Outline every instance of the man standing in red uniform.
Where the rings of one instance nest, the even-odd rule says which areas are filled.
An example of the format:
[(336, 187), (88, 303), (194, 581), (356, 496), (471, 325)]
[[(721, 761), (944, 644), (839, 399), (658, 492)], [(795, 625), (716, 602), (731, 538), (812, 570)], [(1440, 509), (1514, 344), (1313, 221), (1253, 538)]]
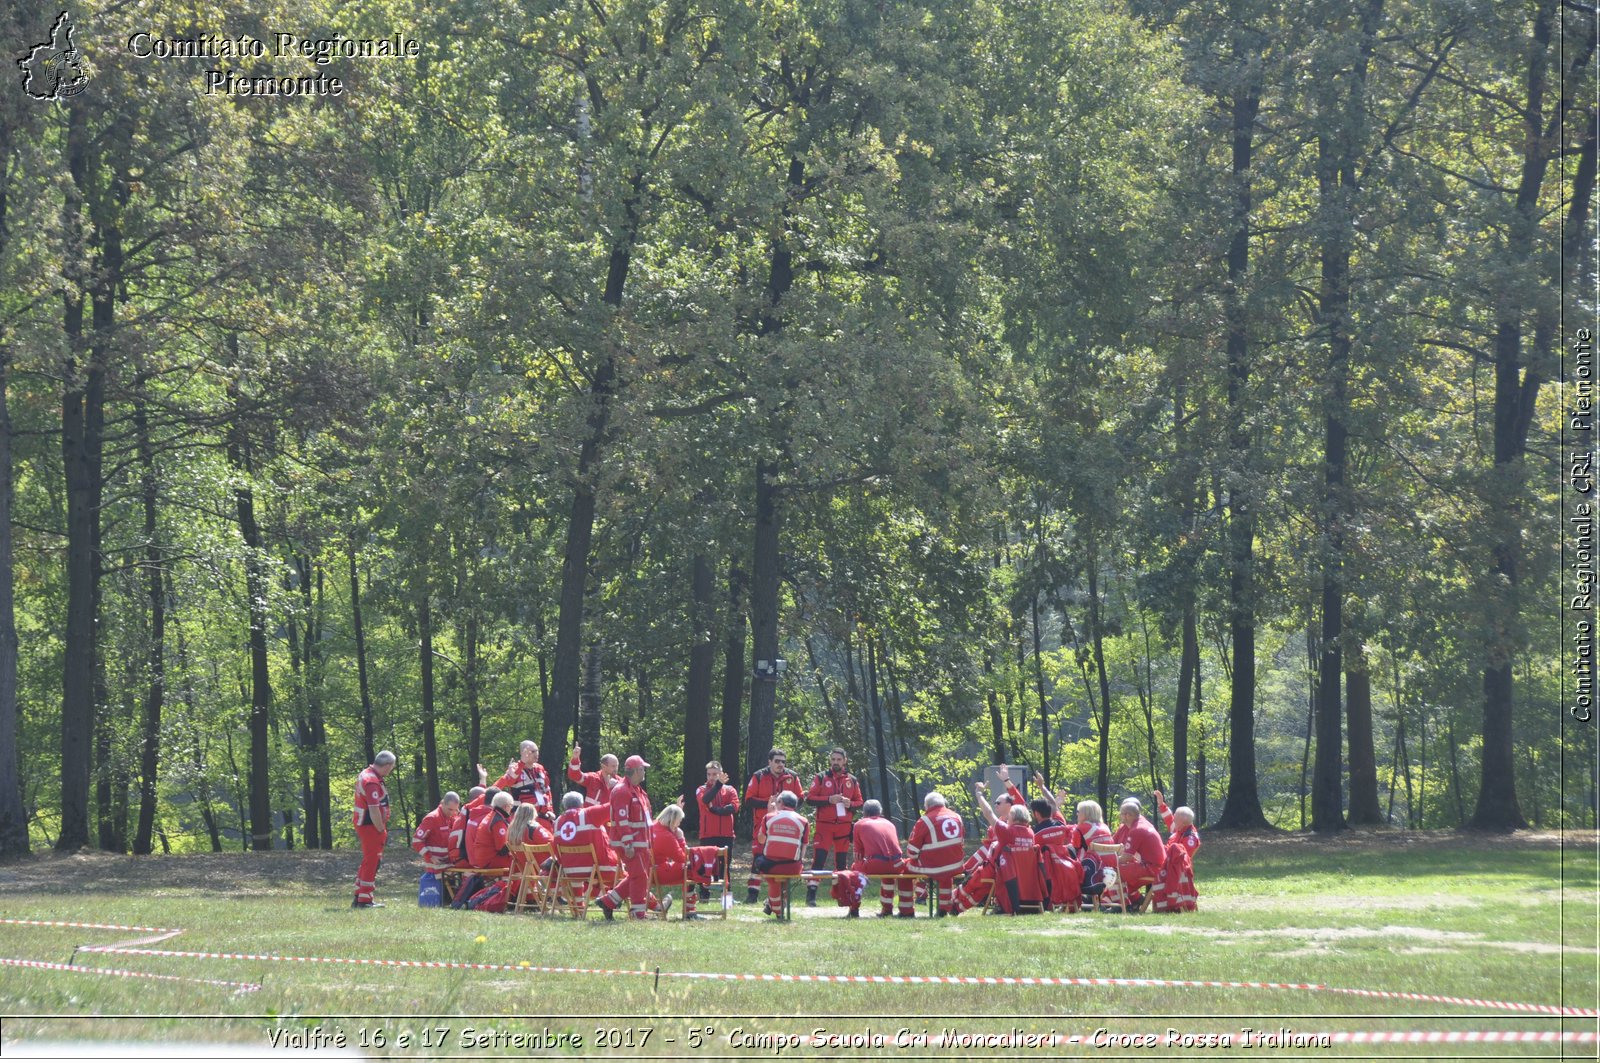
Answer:
[[(695, 798), (699, 806), (699, 842), (702, 847), (728, 848), (730, 858), (735, 839), (734, 819), (739, 809), (739, 800), (736, 788), (731, 786), (728, 774), (718, 761), (712, 760), (706, 766), (706, 782), (695, 790)], [(723, 858), (719, 857), (714, 875), (715, 880), (723, 880), (728, 873)], [(710, 891), (703, 884), (699, 891), (701, 900), (708, 899)]]
[[(842, 870), (846, 867), (852, 836), (852, 823), (854, 811), (863, 807), (863, 798), (857, 779), (847, 771), (847, 755), (841, 747), (830, 752), (830, 766), (827, 772), (816, 774), (805, 801), (817, 809), (813, 871), (821, 870), (830, 850), (834, 855), (835, 871)], [(816, 903), (817, 883), (813, 881), (807, 884), (807, 907), (814, 907)]]
[(386, 778), (394, 769), (396, 758), (392, 752), (385, 750), (378, 753), (373, 763), (360, 773), (356, 784), (354, 810), (354, 824), (361, 845), (362, 857), (357, 876), (353, 908), (363, 909), (383, 906), (373, 898), (376, 874), (380, 865), (388, 830), (390, 815), (389, 799), (386, 787)]
[[(891, 915), (891, 898), (898, 891), (899, 918), (914, 918), (913, 879), (896, 877), (905, 867), (897, 829), (892, 821), (882, 818), (882, 807), (879, 801), (871, 800), (863, 804), (863, 818), (855, 824), (852, 836), (856, 859), (849, 870), (865, 875), (878, 877), (880, 887), (880, 918)], [(859, 908), (851, 907), (850, 916), (859, 916)]]
[(581, 770), (581, 745), (574, 745), (569, 760), (566, 778), (584, 788), (586, 804), (596, 805), (609, 802), (610, 792), (619, 781), (618, 770), (618, 760), (614, 754), (605, 754), (600, 761), (600, 770), (596, 772), (585, 772)]
[[(765, 825), (772, 799), (780, 792), (789, 792), (795, 796), (797, 804), (802, 795), (801, 781), (797, 775), (787, 769), (785, 752), (777, 747), (769, 751), (768, 766), (753, 774), (747, 786), (745, 800), (753, 803), (754, 827), (752, 838), (752, 866), (755, 858), (761, 854), (765, 836)], [(761, 879), (753, 870), (747, 882), (746, 903), (754, 903), (757, 898)]]
[(1131, 797), (1124, 800), (1120, 806), (1121, 825), (1112, 839), (1123, 847), (1123, 852), (1118, 861), (1118, 875), (1121, 880), (1125, 897), (1134, 912), (1141, 910), (1145, 899), (1144, 895), (1135, 896), (1135, 892), (1154, 883), (1165, 863), (1166, 853), (1158, 832), (1151, 823), (1142, 816), (1140, 801)]
[(548, 822), (554, 819), (553, 798), (548, 773), (538, 761), (538, 745), (531, 740), (523, 740), (520, 747), (520, 759), (509, 762), (506, 773), (495, 783), (496, 787), (511, 794), (516, 801), (534, 804), (538, 811), (540, 818)]
[(426, 870), (438, 873), (450, 867), (451, 836), (455, 820), (460, 810), (460, 795), (449, 791), (443, 797), (438, 807), (423, 817), (413, 836), (412, 848), (422, 856)]
[(954, 902), (953, 878), (963, 864), (965, 828), (961, 817), (947, 806), (947, 800), (939, 792), (930, 792), (924, 799), (925, 812), (913, 827), (906, 844), (907, 870), (916, 875), (934, 879), (938, 890), (938, 916), (943, 917), (949, 914)]
[[(624, 780), (611, 791), (611, 836), (623, 863), (623, 878), (599, 903), (608, 921), (621, 903), (621, 894), (626, 892), (631, 919), (645, 919), (650, 906), (651, 829), (653, 817), (649, 798), (643, 787), (646, 772), (650, 766), (641, 756), (634, 754), (624, 763)], [(663, 913), (670, 904), (669, 898), (662, 907)]]

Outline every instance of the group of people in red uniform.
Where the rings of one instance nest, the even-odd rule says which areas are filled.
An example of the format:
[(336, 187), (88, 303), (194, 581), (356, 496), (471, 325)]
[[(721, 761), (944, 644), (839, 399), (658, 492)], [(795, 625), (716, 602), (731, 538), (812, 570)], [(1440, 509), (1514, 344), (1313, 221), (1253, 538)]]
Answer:
[[(1079, 801), (1070, 825), (1039, 774), (1033, 777), (1042, 795), (1028, 802), (1001, 767), (1002, 793), (990, 805), (985, 784), (976, 784), (973, 797), (988, 828), (981, 846), (966, 854), (966, 825), (940, 792), (930, 793), (904, 844), (877, 801), (865, 800), (842, 749), (831, 750), (828, 768), (805, 787), (776, 747), (746, 785), (743, 800), (753, 805), (754, 828), (746, 903), (754, 903), (767, 885), (766, 914), (779, 913), (784, 877), (801, 877), (806, 847), (814, 846), (806, 903), (815, 906), (818, 886), (831, 877), (833, 899), (859, 917), (867, 878), (878, 878), (880, 914), (912, 918), (919, 888), (936, 889), (936, 914), (951, 917), (992, 900), (997, 911), (1099, 909), (1112, 896), (1133, 911), (1194, 910), (1197, 899), (1191, 863), (1201, 841), (1190, 808), (1168, 809), (1159, 790), (1153, 796), (1169, 836), (1164, 842), (1136, 797), (1121, 802), (1119, 829), (1111, 832), (1096, 801)], [(622, 765), (609, 753), (593, 773), (580, 769), (581, 747), (573, 749), (566, 777), (582, 789), (564, 794), (559, 813), (535, 743), (524, 741), (518, 758), (492, 786), (483, 767), (466, 803), (451, 792), (418, 825), (411, 842), (429, 870), (502, 868), (520, 875), (525, 842), (550, 848), (568, 873), (598, 869), (596, 900), (608, 920), (625, 905), (633, 919), (668, 910), (673, 899), (653, 893), (650, 886), (682, 886), (687, 918), (726, 872), (721, 855), (732, 848), (741, 798), (718, 761), (706, 765), (706, 782), (695, 790), (702, 844), (690, 848), (682, 830), (684, 797), (655, 815), (643, 783), (650, 765), (634, 754)], [(385, 750), (358, 778), (355, 823), (364, 848), (355, 905), (369, 908), (389, 815), (385, 780), (395, 759)], [(801, 814), (802, 801), (815, 809), (815, 826)]]

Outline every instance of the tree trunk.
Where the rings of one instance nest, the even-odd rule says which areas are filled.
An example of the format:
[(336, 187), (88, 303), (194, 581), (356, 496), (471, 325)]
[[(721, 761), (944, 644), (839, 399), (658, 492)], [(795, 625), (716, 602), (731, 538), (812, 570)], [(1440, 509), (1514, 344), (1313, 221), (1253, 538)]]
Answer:
[(1226, 304), (1228, 384), (1227, 400), (1228, 445), (1232, 464), (1227, 485), (1230, 631), (1233, 655), (1229, 726), (1228, 789), (1218, 827), (1263, 828), (1268, 826), (1259, 798), (1254, 731), (1256, 673), (1255, 650), (1255, 601), (1253, 545), (1256, 520), (1251, 475), (1253, 448), (1247, 411), (1254, 401), (1248, 390), (1250, 372), (1249, 325), (1245, 287), (1248, 283), (1249, 237), (1252, 209), (1251, 178), (1253, 139), (1261, 92), (1261, 43), (1242, 29), (1235, 38), (1232, 57), (1244, 80), (1231, 101), (1232, 137), (1233, 230), (1227, 257), (1228, 282)]
[[(1466, 826), (1474, 830), (1513, 830), (1527, 827), (1515, 794), (1513, 664), (1518, 641), (1515, 628), (1520, 612), (1520, 566), (1526, 442), (1542, 377), (1540, 366), (1543, 352), (1536, 352), (1523, 372), (1523, 320), (1528, 311), (1525, 286), (1507, 280), (1495, 294), (1496, 323), (1492, 350), (1494, 362), (1494, 466), (1486, 485), (1487, 524), (1492, 536), (1492, 573), (1487, 581), (1488, 635), (1485, 650), (1481, 783), (1475, 812)], [(1525, 274), (1534, 263), (1534, 243), (1538, 226), (1538, 203), (1554, 140), (1543, 131), (1548, 67), (1556, 2), (1543, 0), (1537, 7), (1528, 55), (1522, 172), (1505, 249), (1503, 277)]]
[(463, 626), (462, 634), (464, 659), (463, 677), (465, 685), (468, 725), (467, 757), (460, 778), (468, 780), (475, 780), (475, 765), (482, 762), (481, 747), (482, 718), (479, 690), (480, 657), (479, 652), (479, 621), (476, 608), (469, 607)]
[(164, 560), (158, 536), (157, 515), (158, 486), (144, 398), (143, 373), (135, 389), (138, 396), (134, 411), (136, 443), (141, 470), (141, 490), (144, 520), (146, 593), (149, 610), (147, 662), (147, 688), (144, 702), (140, 764), (140, 807), (133, 847), (134, 854), (151, 854), (156, 809), (161, 720), (165, 694), (165, 657), (164, 653), (166, 610)]
[(1100, 709), (1097, 787), (1097, 799), (1103, 809), (1109, 807), (1109, 752), (1111, 709), (1108, 678), (1105, 664), (1098, 578), (1098, 545), (1092, 529), (1088, 539), (1088, 581), (1090, 621), (1093, 656), (1098, 680)]
[(995, 764), (1009, 763), (1004, 722), (1002, 717), (997, 693), (994, 687), (993, 648), (985, 648), (983, 659), (983, 671), (985, 679), (986, 697), (989, 711), (993, 742)]
[(1042, 639), (1039, 602), (1039, 593), (1036, 589), (1032, 603), (1032, 616), (1035, 682), (1039, 706), (1042, 743), (1043, 775), (1048, 786), (1052, 778), (1050, 752), (1050, 723), (1048, 702), (1045, 690), (1045, 681), (1042, 663)]
[[(0, 328), (0, 859), (30, 852), (27, 817), (23, 798), (17, 735), (18, 711), (18, 638), (16, 630), (14, 588), (15, 566), (11, 519), (14, 490), (13, 426), (9, 414), (9, 379), (13, 353), (8, 339)], [(13, 127), (9, 115), (0, 115), (0, 256), (6, 256), (10, 248), (8, 202), (13, 152)]]
[(1172, 802), (1174, 807), (1189, 805), (1188, 787), (1189, 759), (1188, 743), (1191, 705), (1191, 693), (1196, 677), (1198, 662), (1198, 646), (1194, 597), (1192, 591), (1185, 593), (1182, 623), (1182, 643), (1177, 698), (1174, 714), (1174, 768)]
[[(267, 582), (262, 562), (263, 543), (255, 512), (251, 478), (254, 472), (253, 459), (237, 385), (230, 382), (228, 395), (235, 410), (235, 421), (228, 434), (227, 457), (238, 474), (234, 494), (237, 516), (244, 545), (249, 621), (249, 651), (251, 663), (251, 708), (248, 725), (250, 740), (249, 791), (250, 846), (257, 850), (271, 850), (273, 841), (269, 759), (269, 740), (271, 695), (267, 637)], [(234, 368), (239, 366), (238, 336), (230, 336), (229, 343)]]
[(1353, 825), (1377, 825), (1386, 821), (1379, 808), (1378, 785), (1378, 770), (1374, 744), (1371, 678), (1365, 657), (1357, 647), (1352, 646), (1346, 677), (1346, 695), (1347, 739), (1349, 747), (1349, 798), (1348, 821)]
[(438, 765), (434, 671), (433, 626), (430, 591), (424, 580), (416, 607), (420, 641), (421, 717), (424, 759), (423, 779), (426, 805), (429, 809), (437, 807), (440, 796)]
[[(616, 369), (614, 357), (606, 352), (592, 375), (588, 397), (590, 408), (573, 483), (573, 496), (569, 511), (559, 599), (557, 639), (549, 700), (545, 705), (540, 744), (541, 761), (553, 777), (565, 772), (571, 732), (578, 708), (580, 673), (583, 663), (582, 634), (596, 506), (596, 484), (609, 424)], [(637, 226), (631, 202), (625, 210), (630, 220), (625, 239), (611, 250), (602, 301), (613, 309), (621, 305), (631, 259), (631, 248)]]
[[(582, 767), (586, 770), (597, 770), (600, 753), (603, 699), (602, 672), (604, 649), (604, 643), (596, 639), (584, 652), (582, 660), (582, 688), (580, 694), (578, 725), (578, 739), (583, 747)], [(625, 721), (622, 733), (626, 733)]]
[(778, 619), (780, 586), (779, 559), (780, 529), (779, 492), (774, 480), (776, 469), (765, 459), (758, 459), (756, 470), (756, 505), (752, 575), (750, 598), (754, 660), (766, 662), (769, 674), (752, 673), (747, 764), (764, 764), (774, 739), (777, 677), (769, 672), (779, 655)]
[(66, 268), (76, 282), (65, 292), (63, 326), (67, 349), (62, 398), (61, 444), (66, 502), (66, 572), (67, 594), (63, 655), (61, 826), (55, 848), (71, 852), (89, 844), (90, 746), (94, 730), (94, 682), (96, 654), (95, 607), (98, 566), (93, 547), (98, 538), (100, 486), (95, 475), (103, 442), (96, 428), (103, 418), (104, 376), (99, 337), (84, 337), (84, 292), (89, 286), (81, 215), (90, 192), (87, 104), (80, 95), (67, 104), (67, 156), (72, 181), (66, 212)]
[[(705, 779), (705, 765), (712, 757), (710, 718), (715, 652), (714, 630), (715, 618), (715, 582), (711, 562), (702, 549), (695, 553), (692, 560), (689, 664), (685, 690), (684, 745), (681, 792), (687, 799)], [(685, 833), (698, 833), (698, 802), (685, 800)]]
[(871, 712), (871, 720), (879, 767), (879, 792), (877, 796), (887, 807), (893, 795), (884, 736), (883, 710), (879, 693), (879, 681), (874, 640), (869, 637), (864, 640), (866, 647), (866, 683)]
[(366, 763), (371, 764), (376, 757), (373, 710), (367, 666), (367, 659), (355, 536), (353, 528), (348, 543), (348, 557), (353, 629), (355, 643), (363, 738), (363, 755)]
[(322, 633), (321, 617), (323, 613), (324, 571), (320, 563), (312, 562), (311, 566), (315, 574), (315, 603), (308, 592), (305, 599), (309, 617), (315, 618), (315, 625), (308, 619), (308, 673), (314, 680), (310, 688), (309, 710), (312, 744), (314, 752), (312, 767), (312, 791), (318, 826), (317, 839), (320, 849), (332, 849), (331, 800), (325, 716), (323, 708), (322, 664), (320, 645)]
[(724, 671), (719, 748), (719, 760), (735, 785), (741, 785), (740, 757), (743, 744), (741, 725), (745, 700), (744, 683), (746, 673), (745, 656), (746, 622), (743, 607), (744, 575), (736, 560), (729, 564), (728, 589), (728, 610), (724, 631)]

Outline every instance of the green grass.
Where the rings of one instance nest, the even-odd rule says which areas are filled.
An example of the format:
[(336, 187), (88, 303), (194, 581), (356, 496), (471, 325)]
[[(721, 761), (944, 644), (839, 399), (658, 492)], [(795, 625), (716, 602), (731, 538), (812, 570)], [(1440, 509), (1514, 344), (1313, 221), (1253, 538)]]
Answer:
[[(464, 1055), (498, 1054), (461, 1046), (462, 1030), (578, 1032), (590, 1052), (597, 1027), (619, 1030), (619, 1054), (775, 1058), (771, 1049), (730, 1050), (726, 1034), (895, 1031), (1058, 1031), (1065, 1034), (1202, 1031), (1240, 1036), (1239, 1030), (1594, 1030), (1596, 1021), (1305, 991), (1151, 987), (817, 985), (653, 979), (653, 971), (1006, 976), (1026, 975), (1288, 982), (1594, 1008), (1598, 999), (1595, 837), (1568, 836), (1565, 861), (1556, 835), (1497, 838), (1383, 834), (1335, 838), (1210, 836), (1197, 864), (1202, 912), (1186, 916), (963, 917), (952, 921), (845, 920), (830, 900), (779, 925), (740, 905), (726, 922), (615, 924), (416, 909), (414, 867), (396, 850), (378, 877), (387, 908), (357, 914), (347, 907), (355, 853), (233, 855), (157, 859), (101, 856), (47, 857), (0, 872), (0, 916), (182, 927), (186, 933), (153, 948), (647, 970), (652, 977), (429, 970), (79, 954), (80, 964), (264, 984), (251, 995), (194, 984), (0, 967), (0, 1009), (8, 1048), (37, 1038), (226, 1041), (267, 1054), (270, 1030), (339, 1029), (350, 1045), (382, 1028), (390, 1053), (409, 1030), (408, 1055), (423, 1054), (422, 1030), (445, 1028), (448, 1051)], [(67, 962), (76, 944), (105, 944), (138, 934), (3, 926), (0, 956)], [(1560, 1055), (1559, 1046), (1348, 1048), (1342, 1054), (1518, 1058)], [(776, 1058), (939, 1053), (790, 1048)], [(948, 1053), (978, 1058), (1075, 1054), (1004, 1049)], [(686, 1049), (691, 1027), (718, 1031), (698, 1054)], [(1338, 1049), (1302, 1053), (1252, 1049), (1245, 1055), (1340, 1056)], [(1144, 1050), (1081, 1049), (1097, 1058), (1144, 1055)], [(1231, 1053), (1162, 1050), (1162, 1054), (1222, 1059)], [(1567, 1053), (1594, 1057), (1593, 1046), (1568, 1046)]]

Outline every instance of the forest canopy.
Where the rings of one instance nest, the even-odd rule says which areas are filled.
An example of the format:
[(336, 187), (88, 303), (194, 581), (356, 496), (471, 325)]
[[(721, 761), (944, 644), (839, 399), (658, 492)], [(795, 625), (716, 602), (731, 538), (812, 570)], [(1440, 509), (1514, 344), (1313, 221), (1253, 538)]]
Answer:
[[(1573, 0), (1193, 0), (762, 0), (388, 0), (122, 5), (86, 0), (69, 11), (80, 80), (54, 100), (0, 92), (0, 852), (90, 846), (140, 853), (349, 843), (352, 777), (383, 747), (400, 755), (390, 788), (403, 826), (535, 738), (554, 777), (578, 743), (586, 771), (606, 752), (645, 755), (658, 804), (694, 789), (714, 757), (740, 782), (777, 743), (802, 775), (842, 746), (867, 793), (900, 819), (989, 763), (1025, 763), (1080, 799), (1163, 792), (1207, 825), (1335, 830), (1349, 824), (1502, 829), (1596, 825), (1595, 727), (1570, 723), (1563, 704), (1562, 353), (1576, 322), (1594, 320), (1595, 16)], [(59, 8), (18, 0), (0, 14), (12, 56), (51, 39)], [(260, 95), (233, 88), (319, 81), (341, 89)]]

